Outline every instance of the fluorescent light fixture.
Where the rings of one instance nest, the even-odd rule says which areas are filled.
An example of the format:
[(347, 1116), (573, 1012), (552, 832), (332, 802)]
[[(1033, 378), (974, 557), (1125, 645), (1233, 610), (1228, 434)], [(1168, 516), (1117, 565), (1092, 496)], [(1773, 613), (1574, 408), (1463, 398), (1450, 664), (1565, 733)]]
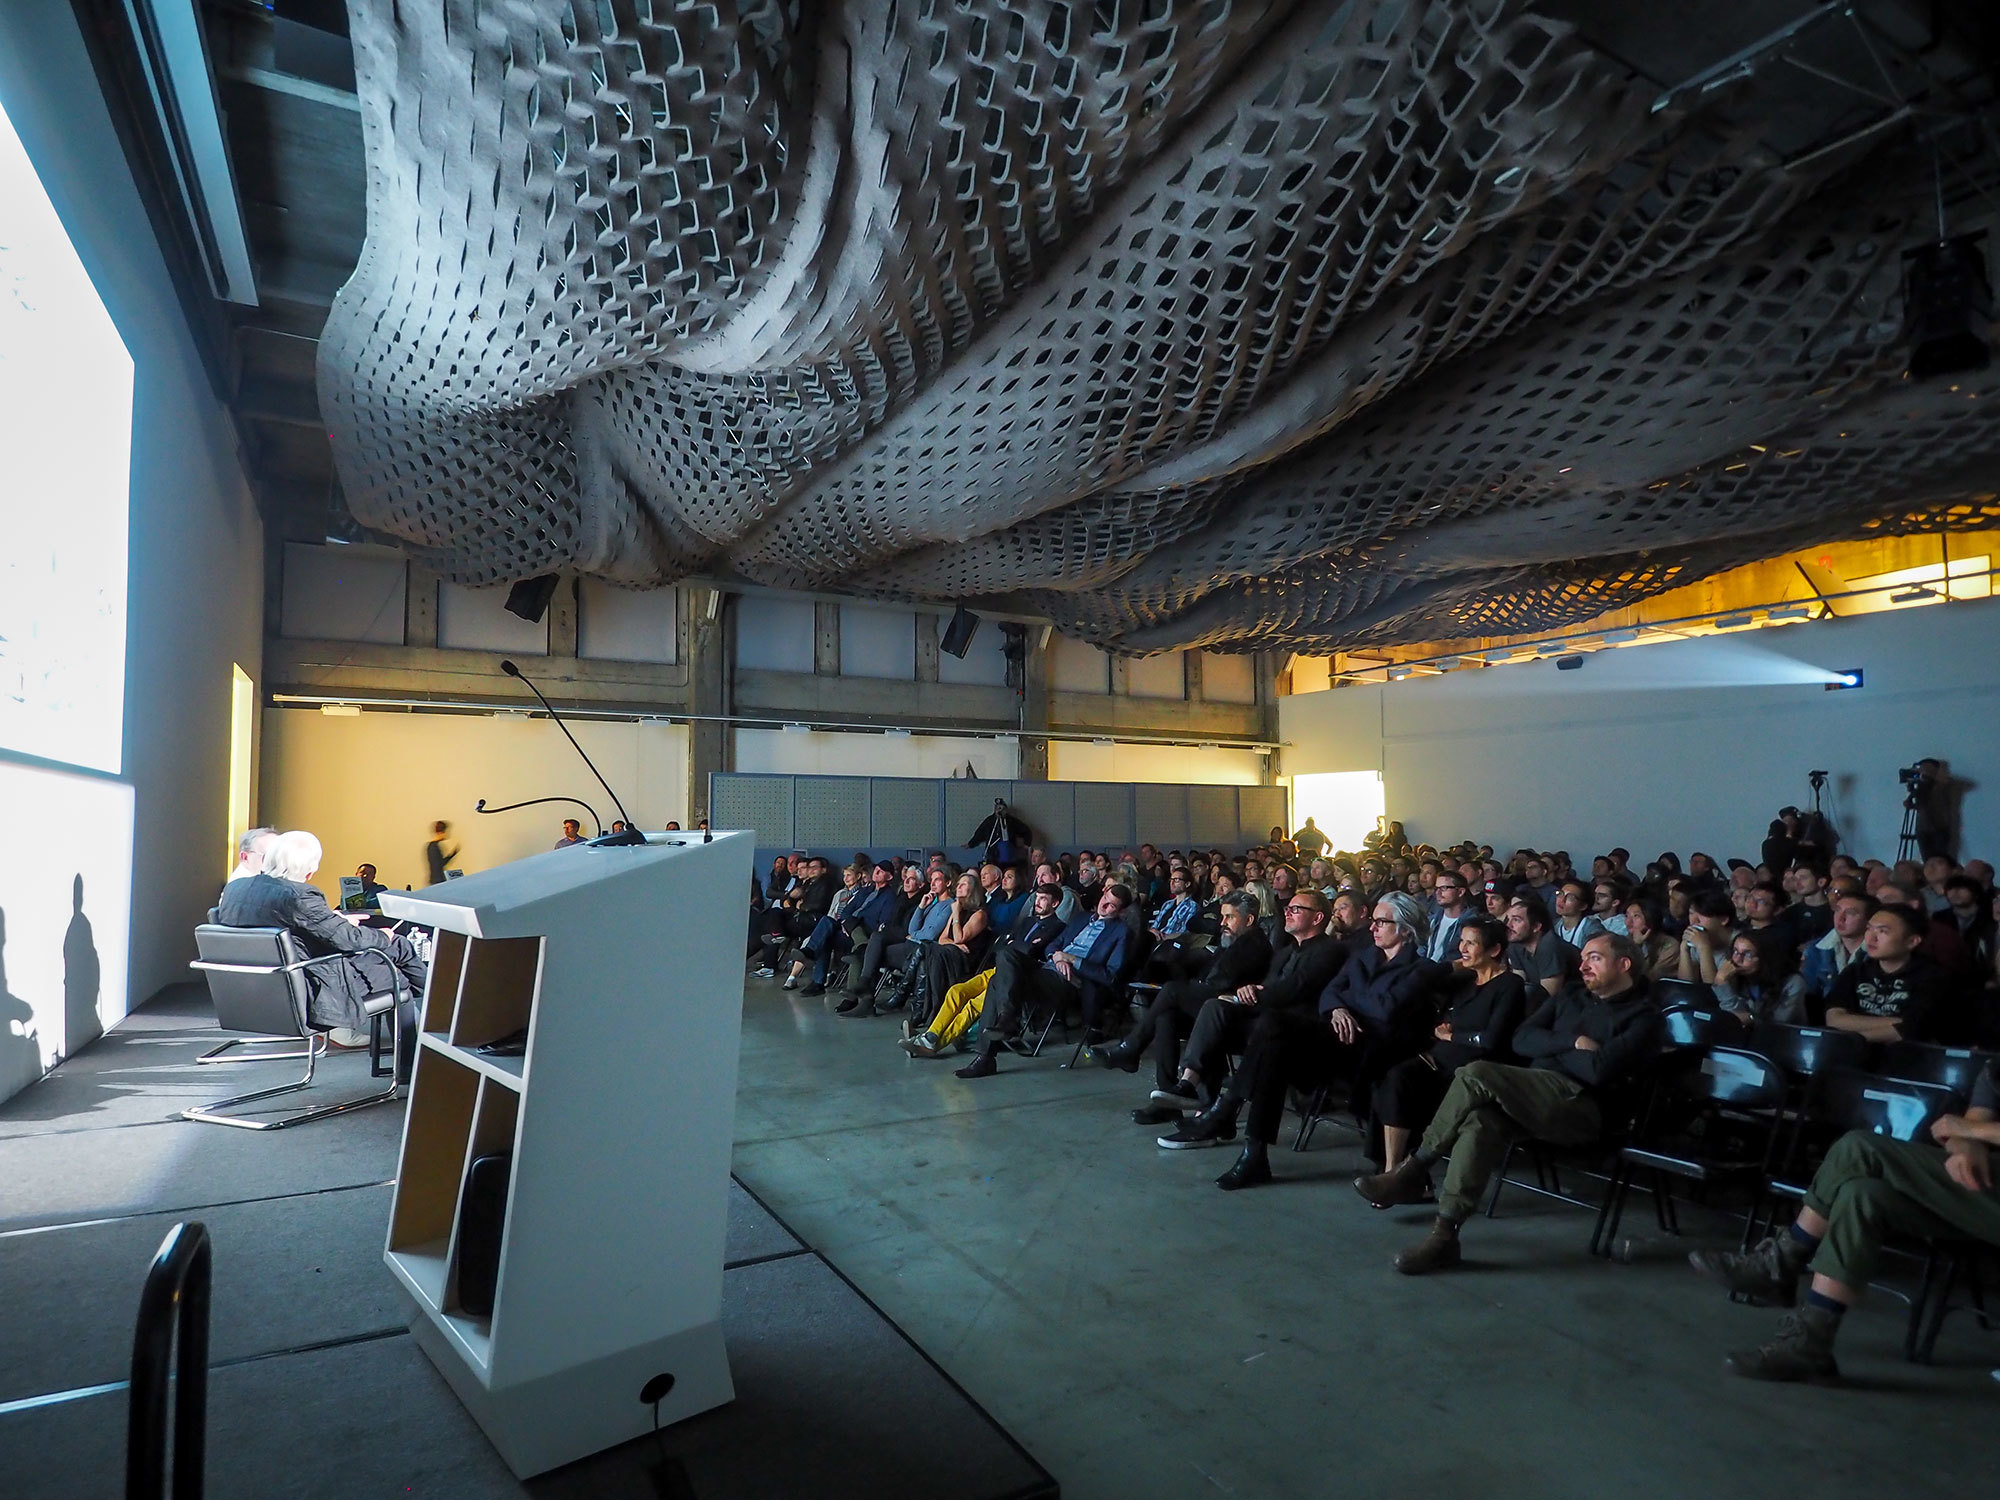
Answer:
[(1635, 629), (1621, 629), (1605, 633), (1603, 640), (1606, 646), (1614, 646), (1633, 643), (1639, 639), (1639, 631)]
[(1902, 592), (1890, 595), (1890, 602), (1894, 604), (1906, 604), (1940, 597), (1936, 589), (1920, 585)]
[(896, 737), (907, 738), (911, 736), (911, 731), (907, 728), (899, 728), (894, 727), (883, 730), (885, 737)]
[(788, 723), (783, 726), (783, 732), (790, 733), (810, 733), (810, 726), (803, 723)]
[(1812, 611), (1809, 605), (1801, 603), (1780, 606), (1767, 611), (1766, 617), (1769, 622), (1777, 622), (1810, 619)]
[(328, 703), (320, 705), (320, 711), (324, 716), (333, 717), (358, 717), (361, 712), (360, 706), (351, 704)]
[(1718, 617), (1713, 622), (1716, 628), (1722, 630), (1740, 629), (1749, 626), (1752, 622), (1752, 617), (1746, 613)]
[(1458, 656), (1443, 656), (1435, 659), (1431, 665), (1435, 666), (1439, 671), (1448, 671), (1458, 668), (1462, 662), (1462, 658)]
[(1387, 668), (1387, 676), (1390, 681), (1401, 681), (1407, 679), (1411, 674), (1411, 667), (1399, 665)]

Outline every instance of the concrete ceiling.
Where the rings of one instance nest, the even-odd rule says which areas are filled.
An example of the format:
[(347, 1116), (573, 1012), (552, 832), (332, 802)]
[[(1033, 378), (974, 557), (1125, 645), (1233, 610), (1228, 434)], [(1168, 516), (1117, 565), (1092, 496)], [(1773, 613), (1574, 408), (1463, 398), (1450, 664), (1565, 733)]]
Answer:
[(1866, 530), (1991, 524), (2000, 417), (1977, 379), (1916, 385), (1903, 377), (1901, 252), (1936, 235), (1938, 181), (1953, 232), (1991, 224), (2000, 191), (1986, 10), (1899, 0), (1826, 8), (1789, 0), (1308, 5), (1272, 1), (685, 5), (616, 0), (464, 7), (352, 0), (352, 50), (326, 0), (209, 4), (205, 12), (262, 306), (234, 316), (235, 399), (269, 491), (311, 509), (337, 490), (354, 517), (466, 581), (495, 581), (570, 567), (644, 587), (692, 574), (880, 597), (1025, 606), (1113, 649), (1327, 647), (1557, 627), (1734, 564)]

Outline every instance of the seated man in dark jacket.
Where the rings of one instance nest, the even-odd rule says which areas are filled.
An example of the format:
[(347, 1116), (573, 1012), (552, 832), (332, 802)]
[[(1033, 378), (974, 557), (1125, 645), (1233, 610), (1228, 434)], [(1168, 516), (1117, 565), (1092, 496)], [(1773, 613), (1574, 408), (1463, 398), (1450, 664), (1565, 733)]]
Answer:
[(812, 967), (810, 981), (799, 993), (809, 998), (824, 995), (832, 965), (849, 954), (858, 943), (865, 946), (870, 934), (904, 908), (894, 865), (886, 860), (877, 862), (871, 870), (869, 888), (834, 915), (832, 908), (817, 921), (810, 934), (798, 944), (802, 954), (807, 955)]
[(1058, 884), (1051, 882), (1039, 886), (1031, 897), (1029, 907), (1008, 931), (997, 939), (991, 964), (979, 972), (947, 988), (937, 1011), (923, 1027), (898, 1043), (912, 1057), (940, 1058), (957, 1049), (966, 1033), (980, 1017), (1002, 953), (1011, 951), (1020, 961), (1036, 966), (1071, 928), (1057, 913), (1063, 892)]
[(1931, 926), (1914, 906), (1884, 905), (1869, 917), (1863, 936), (1864, 957), (1842, 969), (1827, 992), (1825, 1026), (1855, 1032), (1874, 1042), (1938, 1040), (1953, 1031), (1947, 1019), (1952, 997), (1946, 972), (1922, 948)]
[(1102, 997), (1117, 983), (1125, 958), (1131, 930), (1121, 918), (1132, 898), (1125, 887), (1115, 884), (1105, 887), (1092, 917), (1074, 919), (1039, 964), (1014, 947), (1002, 947), (996, 954), (994, 976), (986, 992), (982, 1020), (983, 1038), (979, 1054), (955, 1075), (967, 1079), (995, 1074), (999, 1048), (1020, 1037), (1026, 1017), (1039, 1007), (1081, 1003), (1088, 1025)]
[[(1329, 904), (1321, 892), (1309, 889), (1291, 895), (1282, 911), (1284, 943), (1274, 943), (1272, 961), (1261, 982), (1249, 983), (1204, 1001), (1196, 1017), (1180, 1062), (1180, 1077), (1153, 1090), (1152, 1106), (1176, 1115), (1203, 1110), (1216, 1099), (1230, 1053), (1243, 1051), (1258, 1020), (1267, 1013), (1296, 1010), (1310, 1015), (1321, 993), (1348, 959), (1348, 945), (1328, 930)], [(1148, 1111), (1133, 1116), (1139, 1123), (1165, 1123)]]
[[(1220, 933), (1222, 945), (1209, 952), (1205, 969), (1196, 977), (1170, 981), (1162, 985), (1142, 1018), (1122, 1041), (1089, 1049), (1087, 1056), (1101, 1066), (1135, 1073), (1146, 1048), (1159, 1039), (1155, 1060), (1157, 1087), (1171, 1090), (1178, 1076), (1181, 1043), (1206, 1001), (1261, 981), (1271, 967), (1271, 947), (1259, 924), (1257, 899), (1245, 892), (1232, 892), (1222, 900)], [(1140, 1123), (1166, 1123), (1179, 1113), (1158, 1105), (1139, 1112), (1149, 1117)]]
[(1514, 1034), (1513, 1049), (1530, 1063), (1525, 1068), (1489, 1061), (1467, 1063), (1455, 1076), (1418, 1150), (1395, 1171), (1357, 1178), (1356, 1191), (1376, 1208), (1426, 1201), (1430, 1170), (1448, 1152), (1451, 1160), (1437, 1202), (1438, 1214), (1428, 1239), (1396, 1256), (1396, 1269), (1413, 1276), (1459, 1264), (1459, 1228), (1473, 1212), (1511, 1142), (1533, 1138), (1560, 1144), (1586, 1144), (1602, 1135), (1606, 1097), (1651, 1065), (1659, 1053), (1664, 1027), (1658, 1010), (1637, 974), (1637, 953), (1628, 938), (1606, 933), (1587, 940), (1580, 957), (1581, 978), (1540, 1005)]
[(266, 856), (263, 874), (230, 881), (217, 901), (216, 922), (233, 927), (283, 927), (291, 932), (308, 958), (344, 954), (346, 962), (315, 965), (305, 971), (308, 988), (307, 1024), (330, 1034), (336, 1045), (366, 1046), (369, 1020), (363, 1001), (391, 991), (399, 974), (405, 989), (401, 1020), (402, 1047), (396, 1062), (396, 1081), (407, 1082), (419, 1034), (418, 1005), (427, 983), (428, 967), (407, 938), (359, 924), (334, 911), (323, 894), (309, 883), (322, 858), (319, 840), (306, 831), (282, 833)]
[(1218, 1186), (1231, 1191), (1272, 1180), (1267, 1147), (1275, 1142), (1289, 1088), (1313, 1089), (1341, 1077), (1350, 1081), (1357, 1110), (1364, 1110), (1376, 1082), (1390, 1067), (1421, 1049), (1435, 1017), (1433, 994), (1445, 970), (1420, 955), (1429, 922), (1422, 901), (1406, 892), (1390, 891), (1375, 903), (1371, 920), (1372, 940), (1351, 950), (1348, 960), (1325, 986), (1313, 1010), (1265, 1011), (1253, 1027), (1241, 1067), (1208, 1109), (1158, 1141), (1166, 1149), (1181, 1149), (1234, 1139), (1236, 1112), (1248, 1104), (1247, 1139), (1238, 1161), (1218, 1179)]

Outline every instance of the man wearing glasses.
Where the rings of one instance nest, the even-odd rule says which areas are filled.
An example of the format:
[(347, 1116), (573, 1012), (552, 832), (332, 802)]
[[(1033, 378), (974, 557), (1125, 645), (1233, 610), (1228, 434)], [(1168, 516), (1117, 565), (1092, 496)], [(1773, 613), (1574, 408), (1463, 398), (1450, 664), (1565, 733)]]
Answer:
[[(1197, 1016), (1181, 1059), (1181, 1078), (1169, 1087), (1154, 1089), (1150, 1101), (1158, 1108), (1176, 1112), (1199, 1111), (1216, 1095), (1229, 1054), (1244, 1049), (1254, 1024), (1264, 1015), (1280, 1011), (1309, 1011), (1325, 987), (1348, 959), (1348, 947), (1327, 931), (1329, 905), (1321, 892), (1309, 889), (1293, 893), (1282, 910), (1285, 935), (1291, 940), (1278, 949), (1263, 980), (1207, 1000)], [(1226, 1133), (1195, 1144), (1211, 1145), (1234, 1137), (1233, 1118)]]

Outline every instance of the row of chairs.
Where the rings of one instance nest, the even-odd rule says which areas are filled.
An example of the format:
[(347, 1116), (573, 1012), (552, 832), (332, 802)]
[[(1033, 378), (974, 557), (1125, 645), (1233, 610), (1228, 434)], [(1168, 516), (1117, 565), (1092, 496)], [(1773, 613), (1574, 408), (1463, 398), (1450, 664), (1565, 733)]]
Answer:
[[(1650, 1191), (1662, 1232), (1680, 1232), (1674, 1183), (1685, 1183), (1698, 1198), (1732, 1187), (1744, 1192), (1742, 1246), (1781, 1225), (1806, 1196), (1815, 1167), (1835, 1140), (1857, 1129), (1904, 1141), (1926, 1141), (1937, 1118), (1966, 1109), (1973, 1086), (1993, 1054), (1909, 1041), (1878, 1046), (1853, 1033), (1814, 1027), (1762, 1025), (1749, 1034), (1730, 1016), (1679, 1007), (1667, 1012), (1670, 1043), (1645, 1104), (1626, 1137), (1607, 1153), (1610, 1174), (1589, 1247), (1596, 1256), (1611, 1257), (1629, 1192), (1641, 1184)], [(1939, 1236), (1891, 1249), (1915, 1258), (1923, 1268), (1906, 1327), (1905, 1353), (1912, 1360), (1928, 1363), (1955, 1290), (1962, 1282), (1983, 1327), (1988, 1327), (1980, 1265), (1985, 1247), (1957, 1236)]]

